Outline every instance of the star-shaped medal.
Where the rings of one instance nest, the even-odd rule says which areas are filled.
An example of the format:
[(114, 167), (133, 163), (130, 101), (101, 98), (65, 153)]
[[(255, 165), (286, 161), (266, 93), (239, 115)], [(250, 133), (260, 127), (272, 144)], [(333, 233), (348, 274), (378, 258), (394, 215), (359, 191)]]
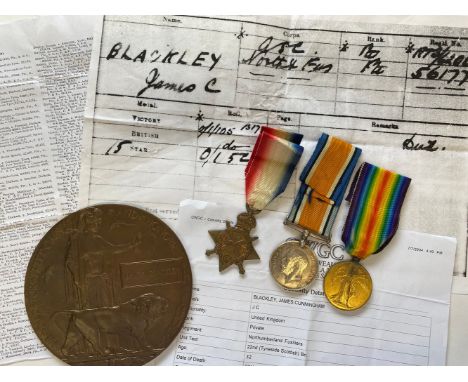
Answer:
[(237, 221), (235, 227), (231, 226), (230, 222), (226, 222), (226, 229), (222, 230), (213, 230), (208, 232), (215, 243), (215, 249), (205, 251), (207, 255), (217, 254), (219, 258), (219, 271), (221, 272), (225, 269), (234, 264), (238, 266), (240, 274), (244, 274), (245, 270), (243, 266), (243, 261), (248, 260), (255, 260), (260, 259), (252, 244), (259, 237), (250, 237), (250, 231), (256, 226), (256, 222), (252, 212), (245, 212), (237, 215)]

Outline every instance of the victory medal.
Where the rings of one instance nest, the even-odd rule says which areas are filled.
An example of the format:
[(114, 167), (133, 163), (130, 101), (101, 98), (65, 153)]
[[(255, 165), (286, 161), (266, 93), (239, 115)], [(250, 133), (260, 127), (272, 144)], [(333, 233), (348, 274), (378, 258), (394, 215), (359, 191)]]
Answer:
[(330, 241), (331, 230), (346, 189), (361, 152), (361, 150), (342, 140), (326, 134), (322, 134), (312, 155), (303, 170), (300, 177), (301, 185), (295, 199), (294, 203), (285, 223), (302, 232), (302, 239), (289, 239), (280, 245), (273, 253), (270, 259), (270, 270), (273, 277), (281, 286), (293, 290), (305, 288), (314, 280), (317, 272), (317, 259), (310, 246), (311, 238), (326, 242)]
[(263, 126), (253, 149), (251, 157), (245, 169), (245, 179), (247, 211), (238, 215), (236, 225), (232, 226), (230, 222), (226, 222), (226, 229), (208, 231), (215, 243), (214, 249), (206, 251), (206, 255), (218, 254), (219, 260), (219, 271), (221, 272), (231, 265), (237, 265), (241, 274), (245, 273), (242, 261), (260, 259), (252, 244), (257, 238), (250, 236), (250, 232), (256, 225), (255, 215), (260, 212), (272, 201), (285, 190), (296, 165), (304, 149), (300, 144), (303, 136), (301, 134), (291, 133), (281, 130)]
[(401, 208), (411, 179), (388, 170), (367, 163), (363, 163), (354, 178), (347, 200), (351, 202), (342, 235), (342, 240), (348, 253), (352, 256), (354, 260), (337, 263), (330, 267), (324, 279), (324, 292), (326, 297), (333, 306), (339, 309), (349, 311), (358, 309), (367, 303), (372, 293), (372, 280), (368, 271), (361, 265), (359, 261), (379, 252), (388, 244), (393, 237), (397, 229)]

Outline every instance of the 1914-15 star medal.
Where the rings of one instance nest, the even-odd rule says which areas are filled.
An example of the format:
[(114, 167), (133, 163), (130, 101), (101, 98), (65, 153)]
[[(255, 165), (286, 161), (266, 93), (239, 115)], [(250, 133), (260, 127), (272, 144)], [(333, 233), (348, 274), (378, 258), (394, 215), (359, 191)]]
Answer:
[(243, 265), (243, 261), (248, 260), (258, 260), (260, 259), (252, 244), (258, 237), (250, 237), (250, 231), (256, 227), (256, 223), (253, 211), (249, 210), (249, 212), (245, 212), (238, 215), (236, 225), (233, 227), (229, 221), (226, 222), (226, 229), (222, 230), (211, 230), (209, 233), (215, 243), (215, 249), (205, 251), (207, 256), (217, 254), (219, 258), (219, 271), (221, 272), (232, 265), (237, 265), (239, 269), (240, 274), (244, 274), (245, 270)]
[(219, 268), (220, 272), (232, 265), (237, 265), (241, 274), (245, 273), (243, 261), (260, 259), (252, 244), (258, 238), (250, 236), (250, 231), (257, 226), (254, 215), (260, 212), (285, 190), (297, 163), (304, 149), (300, 145), (303, 135), (263, 126), (254, 146), (251, 156), (245, 169), (245, 181), (246, 207), (247, 211), (238, 215), (236, 224), (233, 228), (227, 221), (225, 230), (208, 231), (215, 244), (215, 249), (205, 251), (207, 255), (217, 254), (219, 258)]

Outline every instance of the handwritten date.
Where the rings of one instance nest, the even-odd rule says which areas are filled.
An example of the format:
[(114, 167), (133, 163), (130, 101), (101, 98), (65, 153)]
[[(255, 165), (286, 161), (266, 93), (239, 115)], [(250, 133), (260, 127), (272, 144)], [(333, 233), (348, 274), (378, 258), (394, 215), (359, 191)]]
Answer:
[(202, 162), (202, 168), (208, 163), (217, 164), (235, 164), (246, 163), (249, 161), (250, 149), (249, 151), (250, 146), (246, 145), (237, 145), (234, 139), (226, 143), (218, 145), (216, 148), (212, 147), (208, 147), (203, 150), (198, 159)]

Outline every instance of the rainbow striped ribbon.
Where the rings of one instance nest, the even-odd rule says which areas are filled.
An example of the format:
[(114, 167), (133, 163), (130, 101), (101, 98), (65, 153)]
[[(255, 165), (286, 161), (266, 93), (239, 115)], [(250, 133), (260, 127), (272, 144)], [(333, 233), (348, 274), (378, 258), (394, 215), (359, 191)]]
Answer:
[(263, 126), (255, 144), (251, 157), (245, 170), (245, 181), (247, 205), (253, 210), (258, 211), (262, 210), (274, 199), (284, 191), (288, 183), (296, 165), (302, 154), (304, 148), (300, 145), (303, 135)]
[(307, 229), (310, 233), (328, 241), (331, 235), (331, 229), (344, 196), (345, 191), (361, 153), (360, 149), (338, 138), (323, 133), (320, 137), (313, 153), (301, 174), (300, 179), (302, 183), (296, 197), (292, 208), (286, 220), (286, 224), (291, 224)]
[(347, 200), (352, 202), (350, 207), (343, 231), (342, 237), (346, 250), (350, 255), (363, 259), (382, 250), (391, 240), (397, 229), (401, 208), (409, 186), (412, 179), (368, 163), (363, 163), (359, 169), (353, 181)]

